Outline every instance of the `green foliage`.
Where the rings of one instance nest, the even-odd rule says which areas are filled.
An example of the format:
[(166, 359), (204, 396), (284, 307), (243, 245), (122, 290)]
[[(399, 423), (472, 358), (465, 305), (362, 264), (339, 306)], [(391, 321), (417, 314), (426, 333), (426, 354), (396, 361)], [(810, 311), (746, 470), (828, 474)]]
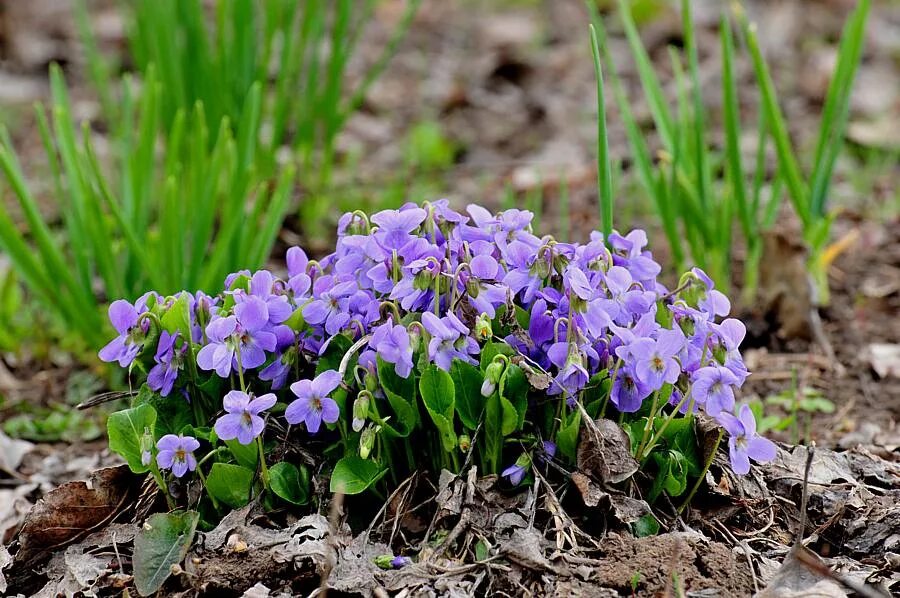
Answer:
[(194, 511), (177, 511), (168, 513), (157, 513), (151, 516), (135, 537), (133, 560), (135, 586), (139, 595), (148, 596), (155, 594), (162, 586), (170, 574), (173, 566), (178, 564), (184, 559), (193, 540), (199, 519), (198, 513)]
[(113, 413), (107, 420), (107, 428), (109, 439), (109, 449), (123, 457), (133, 472), (138, 473), (144, 473), (151, 469), (142, 462), (142, 439), (146, 431), (153, 431), (157, 418), (157, 414), (154, 408), (148, 404), (144, 403), (132, 408)]
[(330, 490), (334, 493), (340, 493), (352, 495), (361, 493), (373, 485), (385, 475), (388, 469), (382, 469), (376, 462), (356, 456), (346, 456), (337, 462), (332, 473), (330, 484)]
[(247, 504), (252, 496), (254, 477), (254, 470), (243, 466), (229, 463), (218, 462), (213, 464), (206, 480), (206, 490), (215, 500), (219, 501), (232, 508), (239, 508)]
[[(718, 150), (708, 134), (707, 111), (701, 93), (695, 30), (688, 0), (681, 0), (684, 42), (683, 51), (669, 50), (677, 89), (676, 105), (671, 107), (625, 0), (618, 0), (620, 16), (662, 149), (655, 162), (645, 135), (636, 122), (631, 103), (619, 79), (605, 39), (606, 32), (594, 7), (589, 3), (599, 35), (598, 54), (602, 54), (631, 147), (638, 179), (652, 200), (669, 243), (677, 270), (681, 270), (688, 257), (707, 271), (720, 286), (727, 289), (732, 281), (733, 228), (737, 224), (747, 248), (748, 259), (744, 269), (745, 300), (752, 300), (757, 288), (762, 234), (775, 223), (783, 185), (803, 226), (805, 239), (811, 251), (810, 272), (819, 283), (819, 299), (827, 303), (826, 260), (823, 255), (831, 220), (826, 211), (826, 200), (836, 158), (842, 146), (853, 80), (859, 61), (870, 0), (862, 0), (849, 19), (839, 49), (838, 63), (828, 91), (812, 168), (805, 176), (797, 158), (797, 149), (791, 142), (767, 65), (758, 46), (755, 31), (740, 9), (736, 13), (754, 68), (762, 106), (756, 128), (757, 157), (750, 169), (742, 161), (739, 141), (745, 136), (735, 77), (735, 47), (730, 20), (723, 15), (720, 26), (722, 65), (722, 108), (725, 137), (724, 151)], [(762, 198), (766, 179), (765, 151), (770, 137), (773, 141), (780, 166), (768, 186), (767, 199)], [(719, 180), (713, 176), (720, 164), (726, 174)]]

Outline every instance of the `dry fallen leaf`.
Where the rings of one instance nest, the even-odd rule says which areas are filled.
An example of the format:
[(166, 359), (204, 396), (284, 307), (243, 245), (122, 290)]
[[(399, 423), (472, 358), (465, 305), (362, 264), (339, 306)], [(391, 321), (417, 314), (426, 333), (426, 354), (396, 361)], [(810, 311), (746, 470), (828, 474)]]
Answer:
[(78, 540), (109, 522), (128, 505), (140, 486), (137, 482), (138, 478), (130, 472), (126, 464), (117, 467), (101, 469), (92, 473), (88, 481), (69, 482), (51, 491), (31, 509), (18, 536), (19, 548), (15, 555), (15, 567), (24, 569), (42, 560), (61, 547)]
[(593, 476), (603, 484), (615, 484), (630, 478), (638, 469), (638, 464), (631, 454), (630, 449), (630, 442), (624, 431), (613, 421), (606, 419), (591, 420), (585, 417), (585, 424), (582, 431), (577, 451), (577, 463), (579, 470)]

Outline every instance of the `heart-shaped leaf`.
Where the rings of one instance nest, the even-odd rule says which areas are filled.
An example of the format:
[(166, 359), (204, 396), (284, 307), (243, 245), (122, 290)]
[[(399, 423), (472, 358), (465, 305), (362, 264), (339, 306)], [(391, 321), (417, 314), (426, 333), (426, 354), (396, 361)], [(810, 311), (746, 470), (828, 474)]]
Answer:
[(175, 511), (170, 513), (159, 513), (152, 515), (136, 536), (134, 542), (133, 562), (135, 587), (141, 596), (148, 596), (157, 592), (170, 574), (172, 566), (178, 564), (184, 559), (193, 540), (199, 517), (196, 511)]
[(332, 493), (341, 493), (349, 495), (358, 494), (364, 491), (379, 480), (387, 471), (374, 462), (355, 455), (344, 457), (337, 462), (331, 476), (330, 489)]

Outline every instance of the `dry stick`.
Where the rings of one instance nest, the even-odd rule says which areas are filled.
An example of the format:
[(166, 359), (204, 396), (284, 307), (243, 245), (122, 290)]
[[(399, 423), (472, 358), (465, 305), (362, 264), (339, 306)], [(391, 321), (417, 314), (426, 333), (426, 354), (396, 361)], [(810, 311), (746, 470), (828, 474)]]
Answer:
[(328, 579), (337, 561), (338, 555), (337, 547), (338, 521), (345, 496), (344, 493), (339, 491), (333, 497), (328, 520), (329, 528), (327, 544), (332, 550), (332, 559), (327, 558), (323, 566), (318, 590), (314, 593), (315, 595), (325, 597), (328, 591)]
[(817, 304), (818, 296), (815, 283), (811, 276), (807, 276), (807, 282), (809, 286), (812, 300), (808, 316), (811, 329), (816, 342), (821, 346), (831, 364), (833, 370), (839, 377), (843, 377), (846, 371), (843, 365), (837, 360), (835, 352), (832, 345), (825, 332), (824, 327)]

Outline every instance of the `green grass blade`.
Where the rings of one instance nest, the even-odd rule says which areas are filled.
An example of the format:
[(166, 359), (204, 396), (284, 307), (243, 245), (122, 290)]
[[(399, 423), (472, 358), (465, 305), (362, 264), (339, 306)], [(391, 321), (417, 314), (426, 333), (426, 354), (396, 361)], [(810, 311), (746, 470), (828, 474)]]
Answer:
[(775, 143), (776, 150), (792, 203), (805, 231), (809, 230), (813, 222), (808, 190), (804, 183), (801, 168), (795, 156), (795, 152), (791, 142), (784, 116), (779, 105), (770, 71), (759, 46), (755, 25), (750, 24), (743, 12), (737, 12), (750, 54), (757, 83), (760, 88), (769, 127)]
[(861, 0), (849, 19), (842, 33), (835, 73), (829, 85), (824, 106), (811, 177), (811, 209), (814, 215), (824, 216), (829, 184), (836, 160), (844, 141), (844, 133), (849, 115), (850, 98), (856, 73), (859, 66), (865, 39), (865, 29), (870, 6), (870, 0)]
[[(723, 122), (725, 133), (727, 168), (728, 181), (731, 188), (731, 196), (736, 203), (737, 211), (745, 238), (749, 244), (757, 236), (756, 223), (747, 198), (740, 148), (741, 129), (740, 124), (740, 112), (734, 70), (734, 44), (730, 24), (727, 17), (723, 15), (720, 21), (720, 39), (722, 54), (722, 78)], [(764, 143), (761, 138), (761, 144), (764, 152)]]
[(628, 3), (624, 0), (618, 0), (618, 11), (623, 24), (632, 55), (635, 62), (645, 95), (659, 135), (663, 144), (670, 152), (674, 146), (673, 129), (673, 118), (668, 108), (668, 104), (652, 63), (642, 42), (632, 17)]
[(597, 85), (598, 129), (597, 154), (598, 176), (598, 199), (600, 210), (601, 230), (607, 241), (613, 229), (613, 207), (612, 174), (609, 151), (606, 111), (605, 106), (605, 94), (602, 69), (597, 34), (594, 26), (590, 25), (591, 48)]

